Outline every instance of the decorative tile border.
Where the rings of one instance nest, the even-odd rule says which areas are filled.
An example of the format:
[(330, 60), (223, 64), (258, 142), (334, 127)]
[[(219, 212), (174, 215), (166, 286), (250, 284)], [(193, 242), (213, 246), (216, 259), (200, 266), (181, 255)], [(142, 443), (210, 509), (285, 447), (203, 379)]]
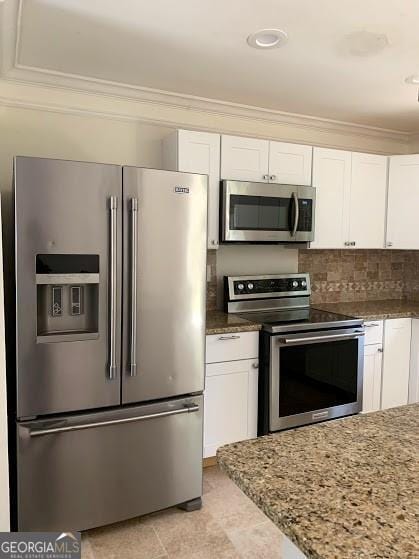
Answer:
[(312, 303), (338, 302), (371, 300), (398, 299), (406, 298), (419, 300), (419, 251), (379, 250), (299, 250), (299, 272), (310, 272), (312, 287)]

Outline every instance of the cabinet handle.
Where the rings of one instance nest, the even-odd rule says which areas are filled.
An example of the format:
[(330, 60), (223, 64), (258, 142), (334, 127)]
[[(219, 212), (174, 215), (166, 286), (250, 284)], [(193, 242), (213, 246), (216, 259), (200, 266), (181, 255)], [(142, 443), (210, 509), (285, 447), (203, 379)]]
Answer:
[(393, 245), (393, 243), (391, 242), (387, 242), (387, 247), (392, 247)]
[(267, 180), (265, 181), (269, 180), (269, 175), (268, 174), (264, 174), (263, 176), (263, 180)]
[(221, 336), (217, 339), (221, 341), (226, 341), (240, 339), (240, 335), (233, 335), (229, 336)]
[(369, 328), (374, 327), (378, 327), (379, 325), (379, 323), (372, 323), (368, 324), (364, 324), (364, 327)]
[(351, 244), (351, 246), (356, 246), (356, 242), (354, 240)]
[(378, 352), (383, 353), (383, 348), (378, 348)]
[(351, 246), (351, 243), (349, 241), (345, 241), (347, 242), (344, 242), (344, 246)]
[(272, 175), (268, 178), (271, 180), (276, 180), (276, 175)]

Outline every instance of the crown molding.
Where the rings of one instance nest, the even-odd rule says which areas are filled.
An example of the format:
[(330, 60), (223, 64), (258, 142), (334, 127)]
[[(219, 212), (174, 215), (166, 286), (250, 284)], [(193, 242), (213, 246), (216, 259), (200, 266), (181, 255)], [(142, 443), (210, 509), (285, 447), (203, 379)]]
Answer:
[(125, 120), (140, 121), (163, 126), (188, 128), (271, 139), (284, 139), (297, 143), (308, 143), (328, 147), (344, 146), (348, 149), (389, 153), (395, 150), (399, 153), (408, 151), (412, 135), (407, 132), (376, 127), (246, 105), (126, 84), (23, 65), (19, 61), (20, 25), (23, 0), (6, 0), (0, 12), (2, 28), (7, 32), (3, 33), (1, 48), (1, 62), (0, 103), (4, 105)]

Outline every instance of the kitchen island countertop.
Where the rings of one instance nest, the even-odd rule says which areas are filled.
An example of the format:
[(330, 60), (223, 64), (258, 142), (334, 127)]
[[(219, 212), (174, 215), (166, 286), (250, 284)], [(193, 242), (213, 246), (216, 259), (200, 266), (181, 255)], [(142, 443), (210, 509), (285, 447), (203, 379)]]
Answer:
[(419, 485), (419, 403), (364, 415), (360, 415), (292, 430), (221, 447), (217, 453), (219, 465), (256, 504), (297, 546), (310, 559), (417, 559), (419, 555), (419, 506), (417, 493)]

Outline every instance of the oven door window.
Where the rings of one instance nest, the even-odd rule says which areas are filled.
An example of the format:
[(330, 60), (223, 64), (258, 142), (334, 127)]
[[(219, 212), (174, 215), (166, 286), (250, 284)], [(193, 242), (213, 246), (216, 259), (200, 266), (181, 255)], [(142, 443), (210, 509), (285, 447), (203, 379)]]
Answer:
[(358, 339), (351, 339), (343, 341), (316, 343), (289, 347), (282, 346), (279, 350), (279, 417), (283, 417), (346, 404), (357, 402), (358, 350)]
[[(230, 230), (269, 231), (291, 231), (294, 222), (295, 210), (294, 204), (292, 199), (287, 197), (277, 197), (238, 195), (231, 194), (230, 197)], [(297, 227), (297, 231), (310, 231), (312, 226), (312, 200), (308, 199), (299, 199), (299, 219)]]

